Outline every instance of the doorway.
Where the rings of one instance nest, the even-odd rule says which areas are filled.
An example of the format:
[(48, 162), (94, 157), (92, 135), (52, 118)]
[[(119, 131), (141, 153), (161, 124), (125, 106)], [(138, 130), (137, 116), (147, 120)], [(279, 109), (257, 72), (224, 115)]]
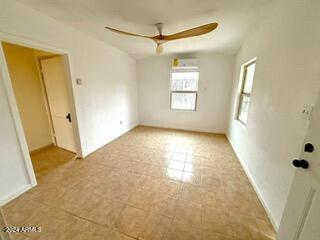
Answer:
[(72, 108), (71, 99), (68, 83), (70, 78), (66, 55), (49, 52), (38, 49), (26, 47), (6, 42), (2, 42), (2, 47), (4, 54), (14, 96), (23, 130), (24, 135), (32, 162), (33, 168), (37, 178), (49, 171), (76, 158), (76, 135), (74, 131)]

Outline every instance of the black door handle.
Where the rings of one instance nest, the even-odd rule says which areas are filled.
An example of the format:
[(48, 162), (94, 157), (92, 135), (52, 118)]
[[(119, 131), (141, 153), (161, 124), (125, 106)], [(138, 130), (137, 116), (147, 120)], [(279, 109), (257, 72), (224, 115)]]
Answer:
[(303, 159), (301, 160), (293, 160), (292, 164), (296, 167), (298, 168), (302, 167), (300, 168), (306, 169), (310, 166), (309, 165), (308, 161), (307, 161)]
[(66, 119), (68, 119), (69, 122), (71, 122), (71, 116), (69, 112), (68, 115), (67, 114)]
[(310, 143), (306, 143), (308, 144), (305, 144), (304, 150), (305, 152), (309, 152), (310, 153), (314, 151), (314, 146)]

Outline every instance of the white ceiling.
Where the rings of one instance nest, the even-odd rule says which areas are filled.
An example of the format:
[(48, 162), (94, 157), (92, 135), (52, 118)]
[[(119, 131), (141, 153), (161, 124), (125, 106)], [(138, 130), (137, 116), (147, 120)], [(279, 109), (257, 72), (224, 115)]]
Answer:
[(137, 59), (146, 57), (154, 54), (155, 50), (155, 45), (151, 40), (140, 38), (121, 35), (106, 30), (103, 26), (108, 26), (135, 33), (146, 35), (158, 35), (154, 24), (158, 22), (164, 23), (163, 34), (169, 34), (212, 22), (219, 22), (219, 28), (208, 34), (202, 36), (169, 42), (164, 45), (164, 53), (181, 53), (203, 51), (234, 52), (238, 50), (241, 45), (243, 39), (250, 30), (257, 26), (267, 11), (269, 5), (277, 0), (17, 0), (20, 2), (79, 30), (108, 43), (128, 53)]

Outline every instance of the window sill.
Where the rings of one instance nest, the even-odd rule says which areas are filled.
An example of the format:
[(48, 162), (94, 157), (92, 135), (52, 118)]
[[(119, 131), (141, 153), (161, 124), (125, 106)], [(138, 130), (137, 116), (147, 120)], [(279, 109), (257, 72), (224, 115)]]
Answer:
[(170, 111), (179, 112), (195, 112), (198, 110), (194, 109), (196, 110), (181, 109), (170, 109)]

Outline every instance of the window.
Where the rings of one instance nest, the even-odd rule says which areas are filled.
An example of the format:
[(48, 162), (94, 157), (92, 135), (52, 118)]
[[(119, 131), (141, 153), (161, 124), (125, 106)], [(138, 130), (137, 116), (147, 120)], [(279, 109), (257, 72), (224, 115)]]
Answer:
[(171, 101), (171, 109), (176, 110), (189, 110), (194, 111), (196, 110), (197, 98), (198, 85), (199, 75), (199, 71), (189, 70), (180, 71), (172, 71), (171, 76), (171, 91), (170, 95)]
[(241, 79), (242, 79), (240, 91), (239, 102), (237, 117), (238, 120), (245, 124), (247, 123), (248, 115), (249, 108), (251, 100), (251, 93), (253, 84), (255, 69), (256, 64), (256, 60), (254, 59), (247, 63), (242, 66), (242, 74)]

